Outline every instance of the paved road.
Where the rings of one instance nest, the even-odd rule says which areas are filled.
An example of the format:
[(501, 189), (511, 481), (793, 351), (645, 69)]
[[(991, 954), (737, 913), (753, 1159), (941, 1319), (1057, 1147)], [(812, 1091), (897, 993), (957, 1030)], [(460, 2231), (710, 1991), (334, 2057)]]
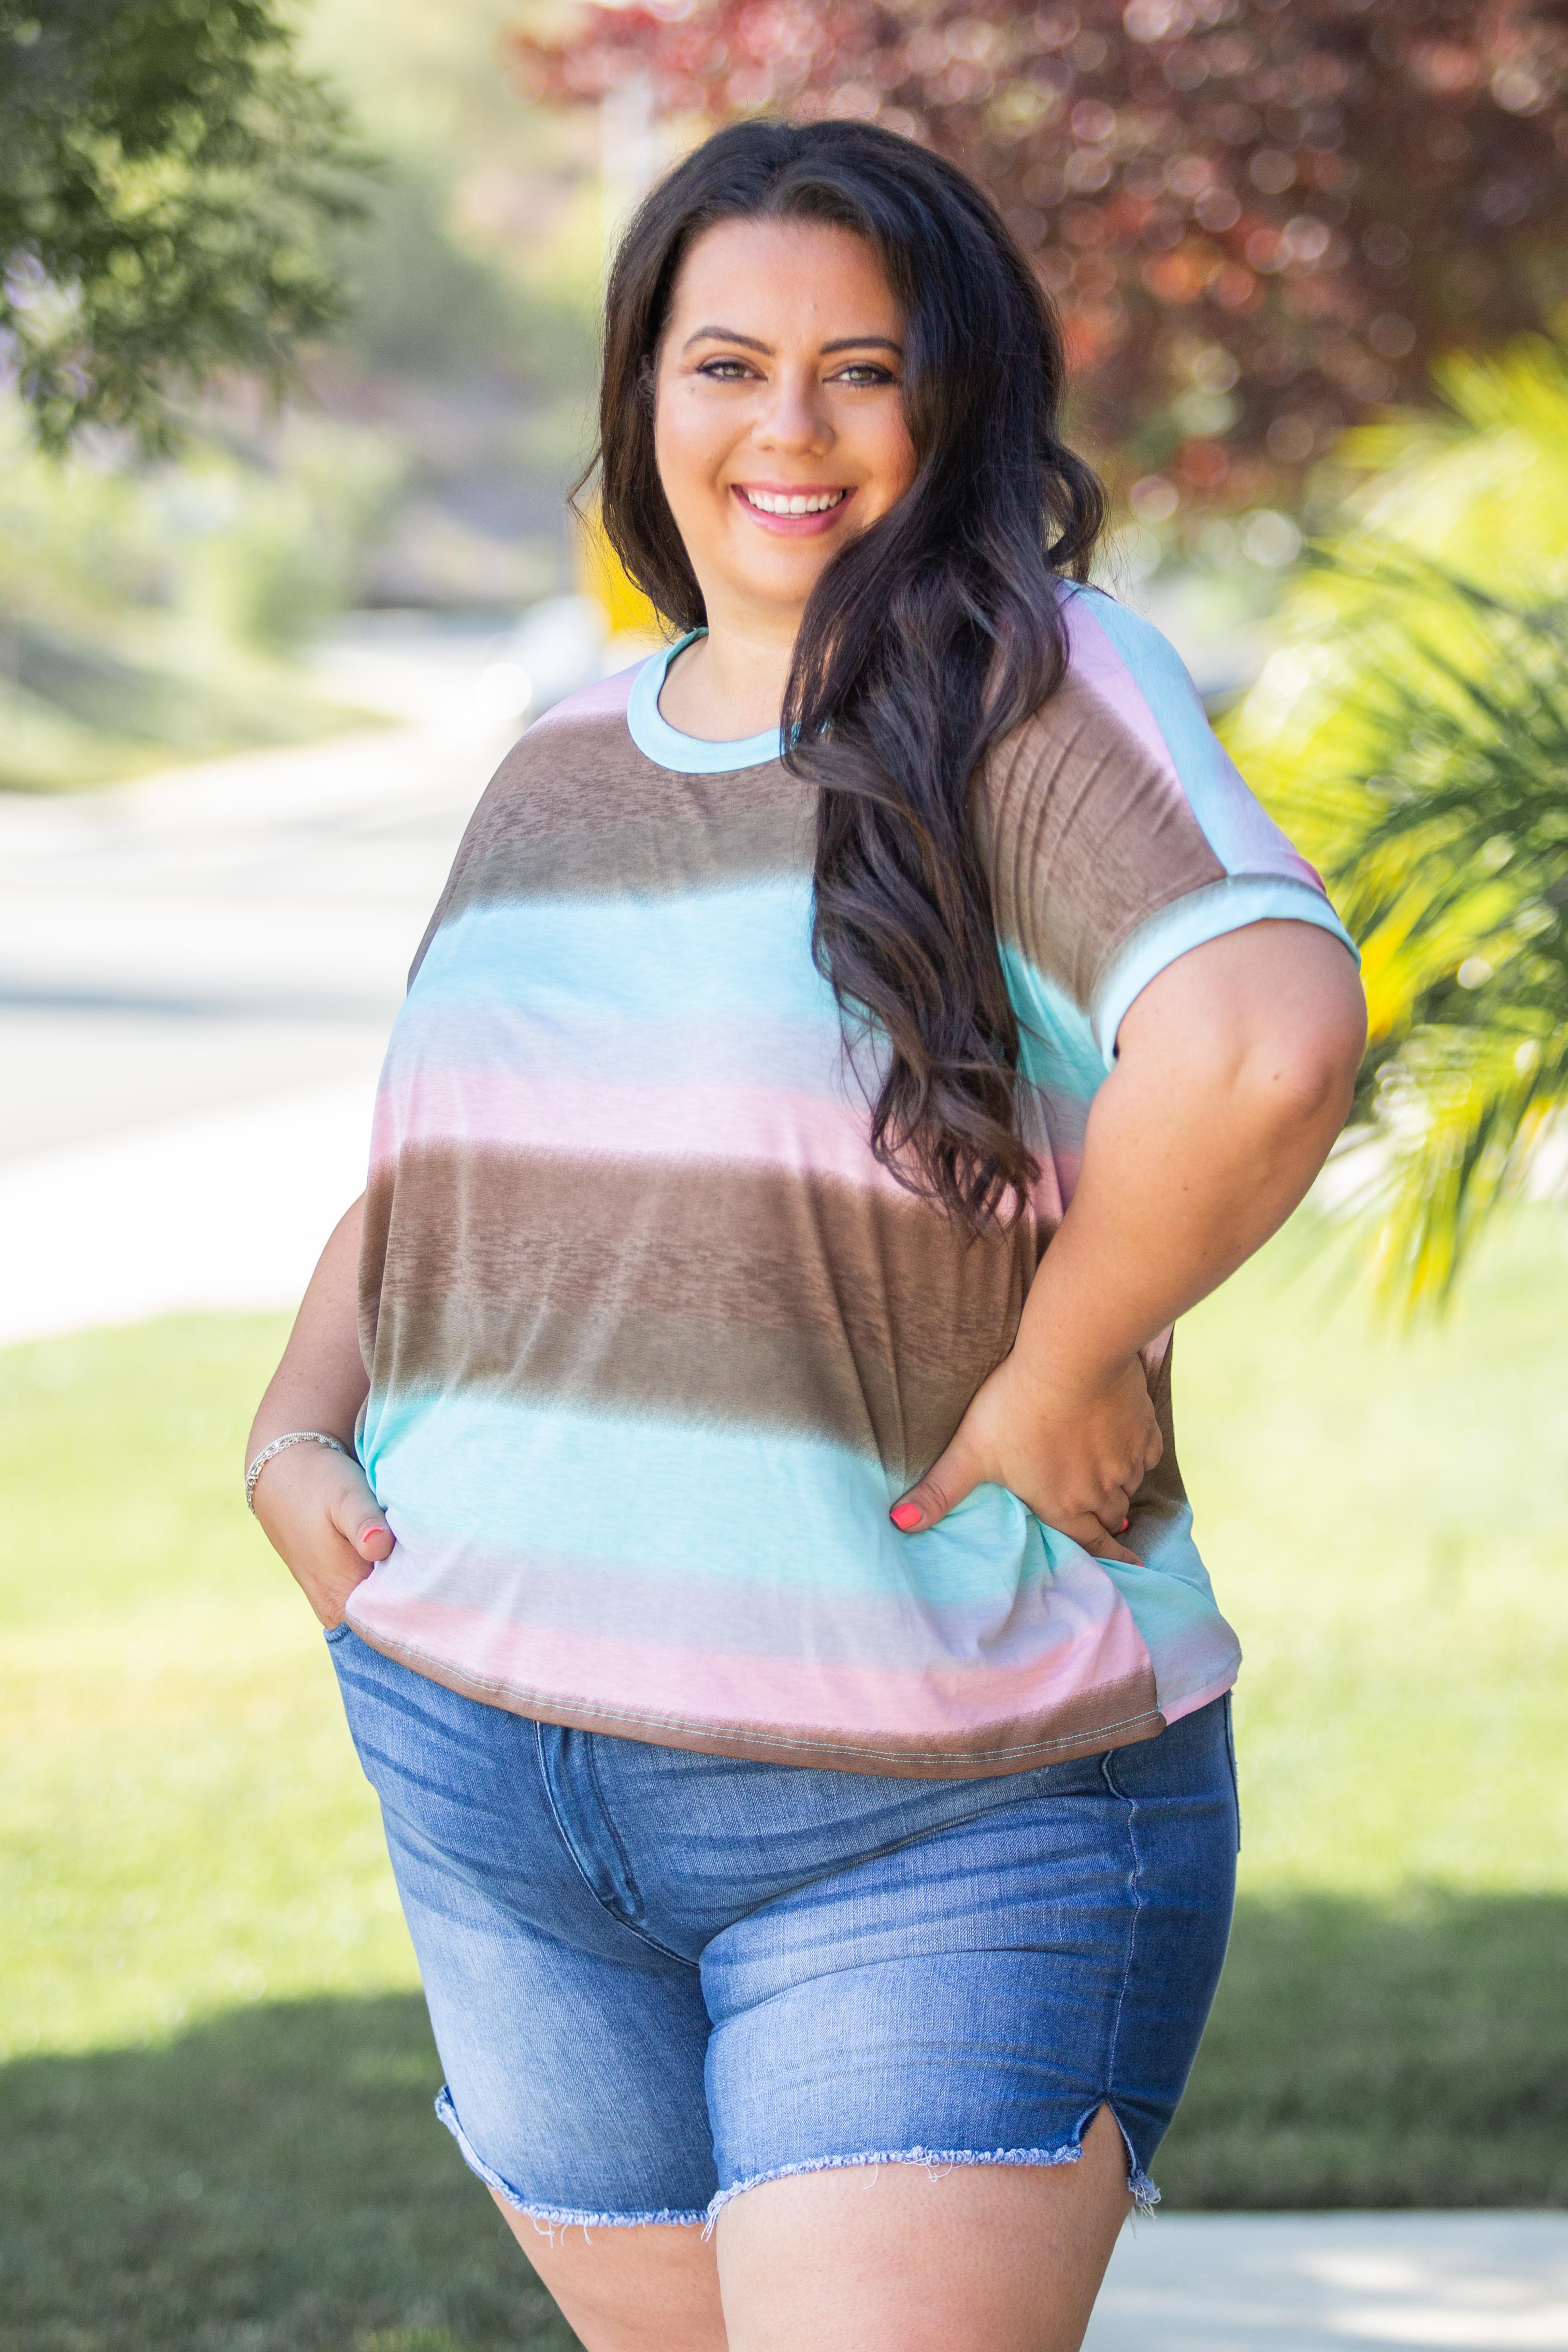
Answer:
[(216, 761), (110, 793), (0, 802), (0, 1342), (187, 1307), (286, 1304), (297, 1297), (327, 1229), (362, 1181), (371, 1091), (403, 978), (465, 818), (507, 738), (471, 691), (483, 650), (413, 646), (381, 686), (412, 719), (321, 744)]

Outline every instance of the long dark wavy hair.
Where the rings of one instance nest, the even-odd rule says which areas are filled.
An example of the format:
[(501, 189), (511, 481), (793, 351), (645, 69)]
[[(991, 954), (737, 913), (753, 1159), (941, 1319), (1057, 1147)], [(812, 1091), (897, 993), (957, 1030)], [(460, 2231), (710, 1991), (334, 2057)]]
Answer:
[(1013, 1213), (1038, 1171), (1017, 1120), (1018, 1024), (1004, 980), (973, 800), (975, 781), (992, 747), (1056, 690), (1067, 660), (1055, 574), (1082, 579), (1104, 514), (1099, 480), (1058, 438), (1064, 372), (1061, 339), (1051, 304), (995, 208), (958, 169), (914, 142), (866, 123), (755, 120), (721, 130), (673, 170), (642, 205), (619, 247), (608, 289), (598, 453), (604, 529), (627, 571), (668, 621), (684, 631), (706, 624), (705, 602), (659, 480), (654, 451), (653, 373), (678, 268), (695, 239), (724, 220), (796, 219), (846, 227), (871, 241), (905, 319), (904, 405), (918, 467), (908, 492), (835, 556), (813, 590), (797, 640), (783, 715), (787, 765), (819, 789), (813, 951), (838, 1000), (851, 1048), (870, 1035), (878, 1045), (871, 1134), (874, 1154), (901, 1181), (979, 1231)]

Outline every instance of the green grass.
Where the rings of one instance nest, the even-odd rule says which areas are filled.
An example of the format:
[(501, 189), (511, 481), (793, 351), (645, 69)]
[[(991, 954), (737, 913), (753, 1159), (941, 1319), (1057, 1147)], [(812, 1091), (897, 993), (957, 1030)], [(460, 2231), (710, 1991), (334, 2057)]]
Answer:
[[(0, 2266), (8, 2352), (540, 2352), (570, 2343), (428, 2109), (439, 2077), (369, 1797), (343, 1729), (324, 1645), (235, 1496), (244, 1427), (284, 1334), (277, 1318), (184, 1319), (0, 1354), (0, 1748), (5, 1792), (0, 1853), (0, 2202), (9, 2217)], [(1452, 1326), (1409, 1347), (1374, 1335), (1353, 1307), (1324, 1320), (1289, 1280), (1289, 1238), (1183, 1328), (1176, 1364), (1184, 1460), (1215, 1582), (1249, 1652), (1237, 1705), (1244, 1812), (1243, 1889), (1230, 1964), (1189, 2095), (1156, 2167), (1170, 2208), (1568, 2202), (1568, 1713), (1562, 1697), (1568, 1651), (1568, 1249), (1561, 1224), (1533, 1214), (1494, 1246)]]
[(317, 693), (298, 667), (229, 645), (182, 641), (176, 629), (137, 629), (132, 623), (68, 628), (19, 624), (0, 609), (0, 793), (54, 793), (116, 783), (158, 770), (243, 751), (286, 746), (388, 723), (383, 715), (354, 709)]

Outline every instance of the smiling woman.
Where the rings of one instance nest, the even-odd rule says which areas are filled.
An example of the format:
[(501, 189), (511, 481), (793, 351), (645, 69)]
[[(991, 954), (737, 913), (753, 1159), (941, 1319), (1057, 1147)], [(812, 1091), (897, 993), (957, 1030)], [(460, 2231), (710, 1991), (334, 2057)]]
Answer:
[(877, 257), (864, 237), (835, 225), (741, 219), (718, 225), (695, 247), (679, 278), (657, 364), (655, 446), (659, 478), (678, 532), (699, 576), (709, 582), (708, 630), (670, 670), (661, 701), (667, 717), (694, 736), (743, 737), (777, 719), (795, 648), (789, 616), (805, 606), (827, 553), (882, 518), (911, 485), (917, 463), (904, 405), (902, 317)]
[(1270, 1234), (1306, 1191), (1347, 1107), (1363, 1024), (1349, 945), (1313, 875), (1249, 796), (1162, 639), (1083, 583), (1101, 498), (1057, 434), (1061, 352), (1049, 307), (998, 218), (951, 165), (867, 125), (753, 122), (719, 133), (655, 190), (629, 231), (609, 288), (600, 457), (605, 530), (675, 635), (665, 651), (547, 712), (504, 763), (476, 814), (422, 948), (383, 1070), (367, 1193), (332, 1236), (252, 1436), (256, 1509), (327, 1627), (351, 1727), (375, 1788), (448, 2079), (438, 2111), (591, 2352), (1072, 2352), (1113, 2241), (1179, 2099), (1224, 1954), (1237, 1840), (1228, 1705), (1238, 1646), (1208, 1589), (1171, 1442), (1170, 1326)]

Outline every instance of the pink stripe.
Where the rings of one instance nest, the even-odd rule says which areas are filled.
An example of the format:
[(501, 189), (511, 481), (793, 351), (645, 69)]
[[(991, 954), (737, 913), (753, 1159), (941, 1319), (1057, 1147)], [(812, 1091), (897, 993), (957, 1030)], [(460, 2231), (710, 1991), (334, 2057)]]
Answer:
[(1073, 593), (1063, 598), (1071, 672), (1110, 707), (1169, 780), (1185, 804), (1186, 798), (1166, 738), (1131, 669), (1093, 615), (1088, 596)]
[(1071, 594), (1063, 599), (1071, 669), (1134, 735), (1203, 830), (1212, 850), (1228, 873), (1250, 872), (1287, 876), (1322, 890), (1322, 877), (1260, 806), (1222, 744), (1212, 745), (1223, 782), (1225, 840), (1216, 840), (1212, 825), (1205, 824), (1186, 788), (1163, 730), (1133, 671), (1092, 610), (1088, 595)]
[(649, 1088), (534, 1078), (480, 1069), (423, 1069), (388, 1083), (378, 1097), (372, 1130), (371, 1166), (379, 1168), (402, 1149), (434, 1143), (624, 1160), (713, 1161), (786, 1170), (903, 1192), (870, 1152), (863, 1113), (846, 1103), (753, 1088), (692, 1086)]
[[(372, 1173), (385, 1168), (403, 1150), (433, 1144), (617, 1160), (711, 1163), (769, 1168), (867, 1187), (908, 1203), (913, 1196), (871, 1153), (865, 1111), (845, 1103), (779, 1092), (716, 1087), (622, 1087), (486, 1070), (423, 1068), (384, 1082), (374, 1105), (370, 1163)], [(1082, 1154), (1051, 1142), (1041, 1157), (1040, 1174), (1030, 1193), (1030, 1213), (1040, 1223), (1054, 1229), (1076, 1184)]]
[(525, 731), (528, 735), (564, 722), (596, 719), (625, 712), (632, 684), (642, 666), (640, 662), (607, 678), (592, 682), (549, 707)]
[(1032, 1660), (1009, 1667), (938, 1665), (905, 1670), (707, 1654), (556, 1627), (530, 1625), (389, 1589), (385, 1570), (377, 1572), (355, 1591), (350, 1614), (356, 1630), (423, 1656), (477, 1685), (643, 1720), (678, 1718), (696, 1727), (758, 1727), (915, 1740), (968, 1735), (989, 1725), (1047, 1710), (1095, 1687), (1151, 1671), (1151, 1661), (1130, 1612), (1107, 1578), (1085, 1561), (1095, 1580), (1062, 1573), (1051, 1591), (1051, 1640)]

